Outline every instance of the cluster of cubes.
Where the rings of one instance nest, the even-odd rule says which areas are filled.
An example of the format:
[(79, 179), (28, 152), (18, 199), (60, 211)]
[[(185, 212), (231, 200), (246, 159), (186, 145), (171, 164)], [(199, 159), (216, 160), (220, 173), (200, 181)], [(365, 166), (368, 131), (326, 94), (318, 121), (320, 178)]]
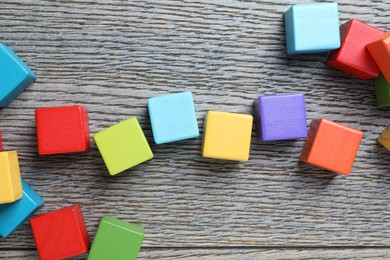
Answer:
[[(44, 201), (26, 181), (21, 178), (18, 155), (16, 151), (4, 151), (2, 143), (2, 136), (0, 131), (0, 237), (7, 237), (31, 217), (37, 210), (43, 206)], [(36, 76), (20, 58), (8, 47), (0, 42), (0, 108), (6, 107), (20, 94), (30, 85), (36, 80)]]
[(352, 19), (339, 26), (338, 7), (337, 3), (316, 3), (314, 4), (303, 4), (293, 5), (284, 15), (285, 20), (287, 53), (290, 54), (301, 54), (323, 52), (330, 51), (327, 62), (329, 66), (349, 74), (363, 80), (371, 79), (375, 78), (375, 85), (378, 107), (385, 107), (390, 106), (390, 32), (385, 32), (358, 20)]
[[(7, 238), (24, 223), (29, 220), (40, 259), (44, 260), (63, 259), (83, 254), (89, 251), (90, 244), (89, 237), (80, 205), (74, 205), (32, 217), (34, 213), (44, 205), (44, 201), (32, 187), (21, 177), (18, 156), (16, 151), (2, 151), (1, 134), (0, 132), (0, 237)], [(37, 130), (40, 154), (49, 154), (85, 151), (89, 149), (89, 135), (87, 113), (83, 107), (77, 106), (59, 108), (37, 109)], [(144, 228), (140, 226), (119, 220), (109, 216), (105, 216), (101, 220), (92, 246), (88, 258), (93, 260), (100, 259), (136, 259), (144, 237)], [(69, 124), (60, 127), (64, 122)], [(51, 118), (51, 122), (45, 121)], [(57, 117), (59, 115), (65, 117)]]
[[(349, 74), (363, 80), (374, 79), (375, 85), (377, 104), (378, 107), (386, 107), (390, 106), (390, 32), (385, 32), (358, 20), (352, 19), (339, 26), (338, 9), (337, 3), (317, 3), (313, 4), (302, 4), (294, 5), (284, 14), (286, 34), (286, 49), (288, 54), (301, 54), (323, 52), (330, 51), (327, 61), (328, 65), (334, 68)], [(390, 150), (385, 137), (388, 129), (387, 127), (377, 140), (386, 148)]]
[[(43, 206), (45, 202), (39, 195), (21, 176), (17, 151), (4, 151), (2, 143), (3, 139), (0, 131), (0, 237), (6, 238), (19, 228), (22, 224), (29, 220), (40, 259), (44, 260), (63, 259), (79, 255), (88, 252), (90, 247), (89, 236), (80, 205), (75, 205), (38, 215), (33, 217), (33, 214)], [(81, 106), (71, 106), (67, 107), (41, 108), (36, 110), (38, 149), (40, 155), (81, 152), (89, 150), (90, 146), (90, 137), (88, 115), (87, 110)], [(144, 228), (106, 215), (101, 220), (87, 259), (97, 260), (102, 259), (136, 259), (144, 237)], [(22, 92), (35, 81), (36, 76), (11, 49), (1, 43), (0, 45), (0, 107), (6, 107)], [(142, 149), (145, 140), (139, 140), (137, 135), (132, 142), (134, 146), (139, 142)], [(131, 128), (143, 136), (142, 129)], [(134, 117), (133, 122), (138, 123)]]
[[(259, 142), (301, 139), (307, 139), (300, 157), (301, 161), (341, 174), (349, 175), (363, 135), (362, 131), (322, 118), (313, 120), (308, 131), (306, 115), (305, 98), (302, 93), (278, 94), (258, 97), (254, 102), (254, 115), (217, 111), (208, 111), (205, 116), (201, 155), (206, 158), (240, 161), (249, 161), (252, 132), (254, 122)], [(378, 106), (390, 106), (390, 35), (364, 23), (353, 19), (339, 27), (338, 8), (337, 3), (294, 4), (284, 15), (285, 20), (287, 53), (292, 54), (314, 53), (331, 51), (327, 63), (331, 66), (362, 79), (376, 78), (376, 83)], [(7, 237), (29, 218), (40, 259), (63, 259), (88, 252), (90, 245), (89, 237), (80, 205), (75, 205), (46, 213), (31, 218), (32, 214), (44, 204), (43, 199), (21, 178), (17, 151), (3, 151), (0, 132), (0, 236)], [(64, 106), (40, 108), (35, 109), (38, 155), (46, 155), (83, 152), (90, 150), (90, 134), (88, 112), (84, 106)], [(136, 117), (132, 117), (92, 135), (110, 175), (116, 175), (153, 158), (153, 152)], [(158, 145), (196, 138), (200, 135), (192, 92), (187, 91), (149, 98), (147, 103), (154, 141)], [(106, 215), (100, 222), (88, 259), (136, 259), (144, 236), (144, 229), (140, 226), (125, 222)], [(0, 80), (3, 84), (0, 90), (0, 107), (8, 106), (21, 92), (34, 82), (37, 76), (7, 47), (0, 43)], [(379, 142), (390, 149), (390, 127), (379, 136)]]

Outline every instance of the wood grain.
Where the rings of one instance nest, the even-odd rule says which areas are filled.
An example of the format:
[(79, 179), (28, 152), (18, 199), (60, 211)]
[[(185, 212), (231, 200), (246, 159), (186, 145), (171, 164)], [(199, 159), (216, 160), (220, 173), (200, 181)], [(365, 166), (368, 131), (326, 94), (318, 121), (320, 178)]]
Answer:
[[(243, 259), (255, 260), (262, 259), (273, 259), (277, 260), (294, 259), (343, 259), (347, 260), (354, 259), (388, 259), (390, 256), (390, 251), (387, 249), (318, 249), (311, 250), (293, 249), (280, 250), (264, 249), (210, 249), (206, 250), (202, 249), (152, 249), (148, 250), (141, 250), (138, 259), (187, 259), (191, 260), (206, 259), (226, 260)], [(38, 259), (37, 253), (33, 251), (10, 251), (8, 252), (0, 251), (0, 259)], [(73, 258), (74, 260), (81, 259), (85, 259), (85, 255), (79, 257)]]
[[(269, 248), (351, 246), (345, 252), (345, 258), (360, 258), (361, 247), (382, 247), (368, 250), (367, 256), (388, 258), (390, 242), (390, 153), (378, 145), (376, 138), (390, 120), (389, 109), (376, 109), (373, 81), (361, 81), (325, 66), (326, 54), (293, 56), (286, 56), (282, 15), (295, 1), (203, 1), (122, 1), (116, 0), (96, 1), (64, 0), (60, 1), (2, 0), (0, 4), (0, 40), (12, 48), (38, 74), (38, 81), (7, 108), (0, 111), (0, 127), (3, 133), (5, 150), (18, 150), (23, 176), (47, 202), (41, 213), (75, 203), (81, 203), (90, 234), (93, 239), (100, 217), (110, 215), (144, 226), (146, 230), (142, 258), (194, 258), (198, 257), (243, 258), (281, 258), (289, 256), (299, 259), (321, 257), (321, 253), (343, 257), (339, 250), (319, 251), (314, 256), (310, 250), (265, 250)], [(252, 102), (259, 95), (282, 93), (305, 93), (309, 121), (322, 117), (341, 122), (365, 132), (351, 176), (337, 176), (298, 162), (304, 140), (258, 143), (253, 135), (250, 162), (240, 163), (204, 159), (200, 155), (201, 138), (164, 145), (154, 146), (146, 106), (147, 97), (187, 90), (193, 91), (201, 132), (205, 111), (210, 110), (252, 113)], [(81, 104), (89, 109), (92, 134), (131, 116), (137, 116), (155, 153), (155, 159), (115, 177), (109, 176), (94, 144), (88, 153), (41, 157), (37, 156), (34, 115), (35, 107)], [(355, 17), (384, 30), (389, 30), (390, 5), (388, 1), (363, 1), (339, 0), (341, 23)], [(0, 240), (1, 256), (32, 257), (31, 251), (35, 246), (27, 223), (9, 238)], [(253, 246), (265, 249), (227, 249)], [(161, 251), (147, 250), (154, 247), (162, 247)], [(221, 246), (227, 250), (212, 249)]]

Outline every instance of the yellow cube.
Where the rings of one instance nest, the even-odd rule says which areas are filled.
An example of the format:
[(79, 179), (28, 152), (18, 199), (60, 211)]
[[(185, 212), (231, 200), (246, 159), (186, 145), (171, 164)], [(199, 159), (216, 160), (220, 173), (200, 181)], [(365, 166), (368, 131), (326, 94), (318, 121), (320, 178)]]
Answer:
[(23, 193), (22, 190), (22, 186), (19, 165), (17, 153), (16, 151), (12, 151), (8, 152), (0, 152), (0, 204), (9, 203), (13, 202), (21, 198)]
[(246, 161), (249, 159), (249, 155), (251, 139), (253, 118), (252, 115), (211, 111), (207, 112), (205, 120), (205, 126), (202, 149), (202, 156), (209, 158), (229, 160)]
[(390, 151), (390, 126), (387, 126), (384, 130), (380, 135), (378, 138), (378, 142), (383, 145), (386, 149)]

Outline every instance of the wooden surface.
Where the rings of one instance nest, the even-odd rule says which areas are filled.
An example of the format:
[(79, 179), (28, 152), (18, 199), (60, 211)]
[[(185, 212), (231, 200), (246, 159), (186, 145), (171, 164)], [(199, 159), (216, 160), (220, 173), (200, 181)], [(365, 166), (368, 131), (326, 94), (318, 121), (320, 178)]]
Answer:
[[(390, 153), (377, 144), (376, 137), (390, 121), (389, 109), (376, 109), (372, 81), (361, 81), (325, 66), (326, 54), (294, 56), (286, 56), (282, 14), (296, 1), (271, 0), (267, 1), (145, 1), (104, 1), (64, 0), (60, 1), (2, 0), (0, 4), (0, 40), (12, 48), (38, 75), (38, 81), (8, 107), (0, 111), (0, 123), (6, 150), (18, 150), (23, 176), (47, 202), (40, 213), (76, 203), (81, 203), (90, 235), (93, 239), (100, 217), (109, 215), (144, 226), (147, 232), (139, 258), (189, 259), (382, 258), (390, 258)], [(154, 146), (146, 106), (148, 97), (190, 89), (193, 93), (201, 132), (205, 112), (210, 109), (231, 112), (252, 113), (252, 101), (259, 95), (279, 93), (305, 93), (309, 124), (313, 118), (323, 117), (340, 122), (364, 131), (364, 137), (350, 177), (338, 176), (297, 162), (304, 140), (258, 143), (253, 134), (250, 161), (241, 163), (205, 159), (200, 156), (201, 138), (164, 145)], [(94, 143), (88, 153), (41, 157), (37, 156), (34, 113), (35, 107), (81, 104), (89, 109), (92, 134), (131, 116), (137, 116), (155, 153), (155, 159), (114, 177), (109, 176)], [(340, 18), (342, 23), (351, 18), (357, 18), (384, 30), (389, 30), (390, 1), (368, 1), (339, 0)], [(36, 258), (35, 246), (29, 226), (25, 225), (8, 239), (0, 239), (0, 258)]]

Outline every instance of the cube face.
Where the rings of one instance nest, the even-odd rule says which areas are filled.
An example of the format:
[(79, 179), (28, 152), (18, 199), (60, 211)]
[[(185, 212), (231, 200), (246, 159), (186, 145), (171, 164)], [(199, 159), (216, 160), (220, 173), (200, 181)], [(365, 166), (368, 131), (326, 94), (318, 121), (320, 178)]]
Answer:
[(111, 175), (115, 175), (139, 164), (153, 158), (153, 154), (136, 117), (133, 117), (101, 131), (94, 135), (94, 139), (105, 163), (110, 174)]
[(25, 182), (22, 178), (23, 195), (21, 199), (15, 202), (7, 204), (0, 204), (0, 236), (4, 238), (8, 237), (11, 234), (17, 229), (33, 215), (33, 213), (43, 206), (44, 200)]
[(389, 151), (390, 151), (390, 126), (387, 126), (383, 131), (378, 138), (378, 142), (383, 146)]
[(0, 80), (1, 84), (0, 93), (0, 107), (6, 107), (20, 94), (30, 85), (36, 80), (36, 76), (25, 64), (11, 49), (4, 45), (5, 44), (0, 43)]
[(199, 132), (192, 93), (190, 92), (182, 92), (179, 93), (162, 96), (151, 98), (148, 101), (148, 106), (154, 139), (156, 144), (160, 144), (183, 140), (185, 139), (194, 138), (199, 136)]
[(249, 154), (252, 130), (253, 117), (251, 115), (232, 113), (213, 111), (208, 111), (205, 120), (205, 130), (202, 148), (202, 156), (209, 158), (229, 160), (246, 161), (249, 159)]
[(382, 132), (380, 135), (380, 137), (384, 138), (385, 139), (390, 139), (390, 125), (388, 125)]
[(330, 171), (342, 174), (349, 175), (363, 135), (363, 132), (331, 121), (326, 119), (317, 119), (312, 122), (306, 142), (305, 146), (302, 152), (300, 160), (307, 163), (326, 169)]
[(353, 19), (340, 26), (340, 31), (342, 39), (342, 43), (340, 49), (332, 51), (329, 56), (327, 62), (330, 66), (340, 70), (356, 77), (364, 80), (376, 77), (379, 75), (380, 71), (377, 65), (366, 48), (366, 45), (382, 38), (384, 34), (384, 32), (376, 28), (354, 19)]
[(89, 247), (89, 237), (81, 210), (80, 205), (75, 205), (73, 206), (64, 208), (37, 216), (31, 219), (30, 222), (38, 252), (41, 260), (48, 259), (61, 259), (75, 256), (87, 252)]
[(294, 5), (284, 14), (286, 35), (287, 53), (290, 54), (300, 54), (309, 53), (324, 52), (339, 48), (340, 46), (339, 24), (338, 9), (337, 3), (313, 3), (311, 4), (302, 4)]
[(388, 32), (383, 35), (381, 39), (378, 40), (367, 45), (366, 47), (375, 61), (384, 76), (389, 84), (390, 82), (390, 32)]
[(306, 112), (304, 94), (281, 94), (283, 95), (261, 96), (255, 101), (255, 119), (258, 138), (259, 141), (268, 141), (283, 140), (305, 138), (307, 137), (307, 133)]
[(390, 82), (389, 84), (383, 75), (384, 74), (380, 74), (380, 76), (376, 78), (375, 79), (375, 86), (377, 105), (379, 107), (385, 107), (390, 106)]
[(83, 152), (88, 150), (90, 146), (90, 138), (88, 116), (87, 110), (81, 106), (65, 106), (63, 107), (39, 108), (35, 110), (38, 145), (38, 153), (41, 155), (58, 154), (79, 152)]
[(22, 186), (19, 165), (17, 153), (16, 151), (11, 151), (9, 152), (0, 152), (0, 204), (15, 202), (21, 198), (23, 194), (22, 190)]
[(144, 230), (142, 227), (110, 217), (106, 216), (102, 218), (100, 223), (92, 246), (89, 255), (88, 260), (103, 260), (108, 259), (125, 260), (136, 259), (140, 249), (144, 236)]

